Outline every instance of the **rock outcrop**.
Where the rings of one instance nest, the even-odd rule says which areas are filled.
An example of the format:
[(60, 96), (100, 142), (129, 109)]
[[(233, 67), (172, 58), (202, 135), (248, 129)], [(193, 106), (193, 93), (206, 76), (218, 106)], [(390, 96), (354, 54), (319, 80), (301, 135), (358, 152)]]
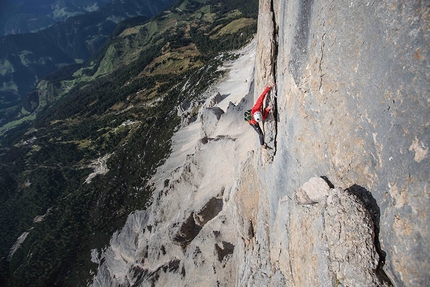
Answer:
[[(100, 265), (93, 286), (426, 286), (430, 283), (428, 212), (429, 201), (428, 190), (430, 174), (428, 148), (430, 144), (429, 123), (428, 76), (430, 7), (423, 1), (386, 1), (350, 2), (306, 0), (300, 1), (261, 0), (256, 41), (246, 48), (237, 63), (242, 72), (231, 72), (225, 82), (234, 78), (231, 94), (216, 101), (203, 103), (194, 121), (182, 121), (183, 126), (173, 138), (175, 150), (153, 179), (154, 190), (153, 203), (147, 209), (130, 215), (125, 227), (113, 236), (111, 246), (99, 256)], [(261, 150), (255, 133), (242, 119), (243, 111), (250, 108), (267, 83), (272, 81), (276, 83), (265, 104), (277, 107), (264, 125), (269, 150)], [(255, 72), (248, 68), (250, 54), (255, 60)], [(185, 105), (180, 113), (189, 119)]]

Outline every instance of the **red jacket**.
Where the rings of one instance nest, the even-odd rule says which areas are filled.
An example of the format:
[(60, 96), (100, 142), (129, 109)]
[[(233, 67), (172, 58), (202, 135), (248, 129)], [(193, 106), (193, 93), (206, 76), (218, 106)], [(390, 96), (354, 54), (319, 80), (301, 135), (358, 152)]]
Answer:
[(270, 110), (269, 108), (266, 108), (263, 114), (262, 108), (263, 102), (266, 95), (270, 90), (272, 88), (269, 86), (267, 86), (257, 100), (255, 104), (251, 110), (252, 119), (249, 122), (250, 124), (255, 125), (258, 123), (254, 118), (254, 113), (258, 111), (262, 112), (263, 117), (263, 121), (264, 120), (268, 117)]

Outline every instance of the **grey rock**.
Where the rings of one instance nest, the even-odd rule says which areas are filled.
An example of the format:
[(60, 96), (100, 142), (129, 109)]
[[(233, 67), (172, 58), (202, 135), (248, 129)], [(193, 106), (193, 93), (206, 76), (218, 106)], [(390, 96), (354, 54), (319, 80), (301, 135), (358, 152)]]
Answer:
[(210, 108), (204, 108), (201, 113), (200, 115), (200, 119), (202, 123), (202, 129), (201, 136), (204, 137), (208, 137), (212, 136), (214, 131), (219, 120), (224, 113), (224, 112), (221, 108), (217, 107), (212, 107)]
[(207, 101), (207, 105), (205, 106), (209, 107), (213, 107), (219, 103), (224, 99), (224, 95), (223, 97), (219, 92), (214, 95), (215, 96), (210, 97)]
[(296, 192), (296, 196), (297, 200), (300, 204), (311, 204), (319, 202), (323, 200), (328, 196), (329, 188), (328, 184), (320, 177), (313, 177), (307, 182)]

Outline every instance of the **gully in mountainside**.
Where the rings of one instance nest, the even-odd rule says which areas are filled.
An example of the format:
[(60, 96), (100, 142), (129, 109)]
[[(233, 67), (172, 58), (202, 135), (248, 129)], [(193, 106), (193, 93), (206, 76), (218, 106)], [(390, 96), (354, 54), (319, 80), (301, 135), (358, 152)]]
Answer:
[(263, 110), (263, 102), (265, 97), (270, 90), (274, 87), (274, 83), (270, 83), (265, 89), (259, 97), (256, 102), (252, 109), (245, 112), (245, 119), (254, 129), (258, 133), (259, 137), (260, 145), (265, 149), (268, 147), (264, 141), (264, 135), (260, 127), (259, 123), (264, 121), (268, 116), (271, 110), (272, 110), (272, 106), (270, 105)]

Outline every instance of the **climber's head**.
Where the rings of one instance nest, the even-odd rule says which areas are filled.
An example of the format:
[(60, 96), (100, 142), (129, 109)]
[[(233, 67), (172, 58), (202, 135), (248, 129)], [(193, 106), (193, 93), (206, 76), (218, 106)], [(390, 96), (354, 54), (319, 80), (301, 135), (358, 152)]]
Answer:
[(256, 111), (258, 112), (255, 112), (253, 116), (254, 118), (257, 122), (261, 122), (262, 120), (262, 113), (260, 111)]

